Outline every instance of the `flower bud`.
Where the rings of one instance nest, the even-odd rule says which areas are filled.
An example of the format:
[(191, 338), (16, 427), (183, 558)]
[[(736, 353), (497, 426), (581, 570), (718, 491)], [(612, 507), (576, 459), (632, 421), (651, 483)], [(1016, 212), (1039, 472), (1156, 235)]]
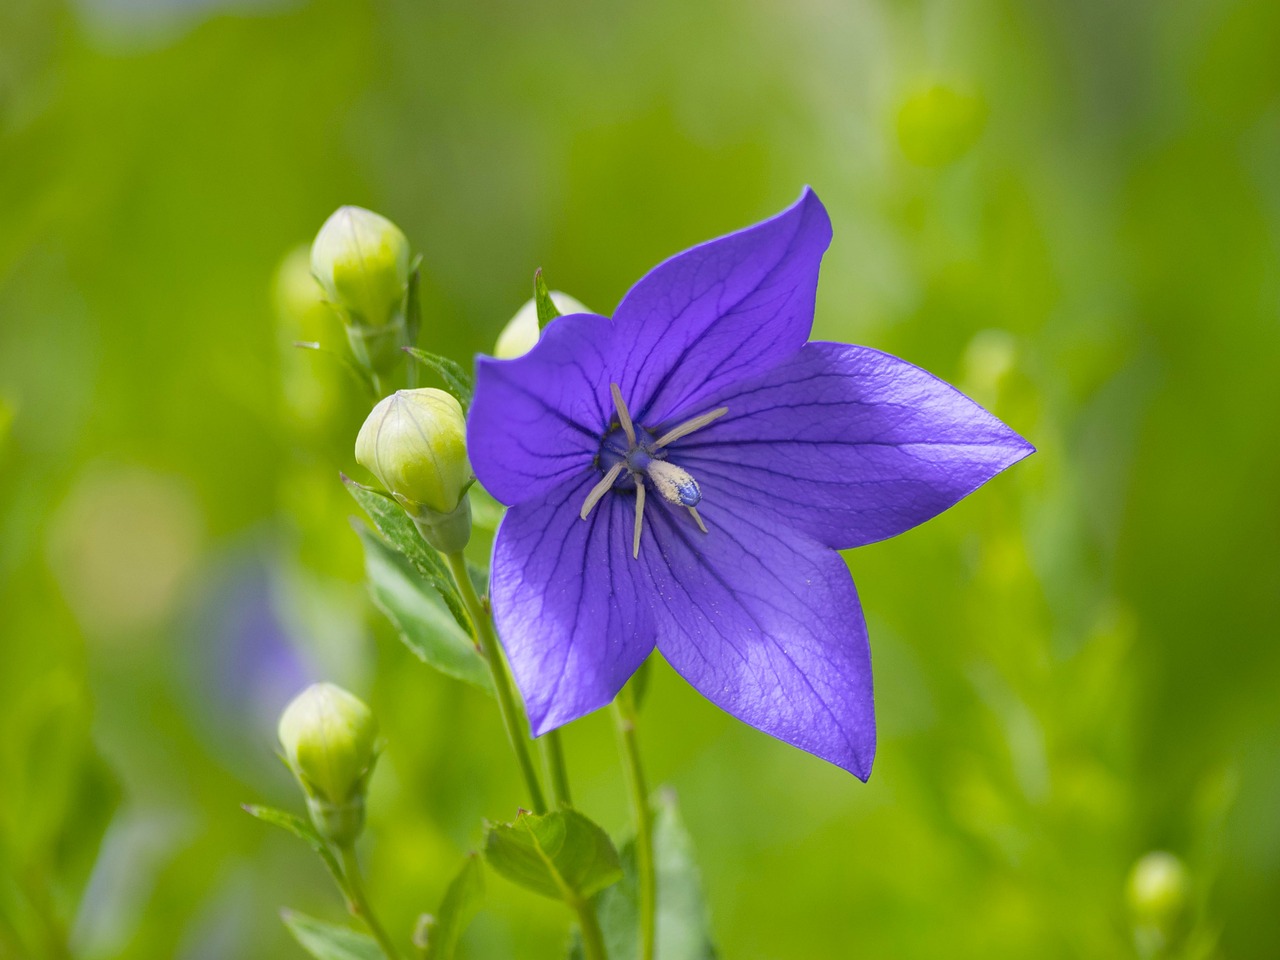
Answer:
[[(538, 341), (540, 333), (537, 315), (536, 301), (531, 298), (517, 312), (500, 334), (495, 345), (494, 356), (500, 359), (511, 359), (527, 353)], [(559, 291), (551, 291), (550, 296), (552, 301), (561, 314), (585, 313), (590, 311), (580, 302), (571, 296)]]
[(279, 721), (278, 735), (287, 762), (307, 795), (308, 808), (315, 826), (322, 835), (339, 844), (349, 844), (360, 834), (364, 819), (364, 793), (377, 756), (377, 724), (370, 710), (361, 700), (334, 684), (318, 683), (308, 687), (287, 706)]
[(465, 419), (460, 404), (452, 395), (432, 387), (410, 390), (401, 390), (379, 401), (361, 428), (355, 446), (355, 459), (378, 478), (412, 518), (426, 541), (443, 553), (454, 553), (462, 549), (470, 537), (471, 519), (466, 490), (474, 480), (467, 457)]
[(1167, 931), (1173, 927), (1180, 918), (1188, 902), (1190, 890), (1190, 879), (1187, 871), (1180, 859), (1168, 852), (1154, 851), (1145, 855), (1136, 862), (1130, 872), (1127, 885), (1127, 899), (1135, 920), (1140, 925)]
[(331, 215), (317, 235), (311, 250), (311, 270), (330, 302), (342, 316), (354, 354), (362, 364), (377, 372), (384, 372), (400, 359), (399, 347), (406, 345), (406, 300), (412, 268), (409, 241), (395, 224), (376, 213), (354, 206), (343, 206)]

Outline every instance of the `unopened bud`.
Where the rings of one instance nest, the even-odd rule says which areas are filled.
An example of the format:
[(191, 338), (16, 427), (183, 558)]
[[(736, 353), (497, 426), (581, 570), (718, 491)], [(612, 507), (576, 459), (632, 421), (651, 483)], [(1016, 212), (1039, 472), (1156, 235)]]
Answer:
[(465, 492), (474, 479), (467, 457), (465, 418), (458, 400), (446, 392), (431, 387), (411, 390), (401, 390), (379, 401), (361, 428), (355, 446), (355, 459), (378, 478), (412, 518), (425, 540), (443, 553), (459, 552), (469, 540), (471, 527), (470, 505)]
[(400, 347), (406, 345), (406, 300), (412, 268), (409, 243), (402, 231), (391, 221), (374, 212), (356, 206), (343, 206), (331, 215), (317, 235), (311, 250), (311, 270), (330, 302), (342, 316), (354, 354), (361, 363), (378, 373), (387, 370), (400, 359)]
[(1189, 874), (1180, 859), (1168, 852), (1154, 850), (1140, 858), (1130, 871), (1127, 886), (1127, 899), (1135, 920), (1141, 925), (1169, 930), (1181, 916), (1187, 904), (1190, 891)]
[(278, 735), (286, 760), (305, 792), (312, 821), (320, 833), (337, 844), (348, 844), (358, 836), (363, 826), (365, 790), (378, 753), (376, 721), (368, 707), (357, 697), (331, 683), (318, 683), (310, 686), (291, 701), (279, 720)]
[[(504, 328), (497, 340), (494, 351), (494, 356), (500, 359), (510, 359), (521, 356), (529, 351), (537, 343), (540, 333), (535, 300), (531, 298), (517, 312)], [(559, 291), (551, 291), (550, 296), (552, 301), (561, 314), (585, 313), (590, 312), (583, 304), (571, 296)]]

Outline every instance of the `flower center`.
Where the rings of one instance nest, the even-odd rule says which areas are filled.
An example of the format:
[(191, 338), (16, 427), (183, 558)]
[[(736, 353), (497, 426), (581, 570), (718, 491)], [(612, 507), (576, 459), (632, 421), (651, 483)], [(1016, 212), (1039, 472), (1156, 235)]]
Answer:
[(611, 490), (635, 490), (636, 514), (633, 538), (633, 557), (638, 558), (646, 496), (646, 481), (670, 504), (686, 508), (701, 531), (706, 534), (707, 529), (696, 508), (702, 498), (699, 486), (690, 473), (667, 460), (667, 445), (708, 425), (726, 414), (729, 408), (721, 407), (686, 421), (657, 437), (645, 428), (634, 424), (617, 385), (610, 386), (619, 424), (603, 438), (596, 463), (604, 475), (584, 500), (580, 513), (584, 521), (598, 502)]

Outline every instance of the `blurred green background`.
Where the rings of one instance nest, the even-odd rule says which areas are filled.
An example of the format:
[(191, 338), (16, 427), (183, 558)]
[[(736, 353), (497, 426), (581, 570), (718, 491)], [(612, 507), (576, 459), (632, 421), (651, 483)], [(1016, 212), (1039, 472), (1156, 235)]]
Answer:
[[(0, 957), (300, 958), (276, 917), (283, 904), (336, 920), (343, 910), (309, 850), (239, 811), (246, 800), (302, 809), (299, 795), (273, 754), (276, 713), (309, 678), (332, 678), (370, 700), (388, 737), (364, 848), (375, 896), (398, 931), (432, 907), (484, 818), (508, 818), (522, 792), (491, 704), (415, 662), (365, 600), (353, 505), (338, 484), (366, 401), (321, 358), (288, 348), (290, 340), (335, 333), (282, 262), (340, 203), (364, 204), (397, 220), (424, 258), (424, 347), (462, 359), (485, 349), (529, 292), (533, 269), (603, 313), (652, 264), (683, 247), (772, 214), (811, 183), (831, 210), (836, 238), (823, 267), (815, 335), (894, 351), (961, 386), (1038, 445), (1040, 452), (934, 523), (848, 555), (871, 627), (882, 742), (869, 785), (730, 720), (660, 666), (644, 711), (643, 745), (652, 780), (675, 786), (696, 845), (725, 958), (1135, 957), (1123, 887), (1132, 863), (1152, 848), (1174, 851), (1189, 867), (1193, 895), (1180, 948), (1187, 956), (1275, 957), (1280, 934), (1280, 6), (1271, 0), (860, 2), (364, 2), (261, 0), (3, 0), (0, 13)], [(469, 957), (560, 957), (568, 915), (494, 878), (487, 907), (463, 943)], [(580, 804), (616, 833), (629, 821), (608, 718), (589, 717), (566, 734)]]

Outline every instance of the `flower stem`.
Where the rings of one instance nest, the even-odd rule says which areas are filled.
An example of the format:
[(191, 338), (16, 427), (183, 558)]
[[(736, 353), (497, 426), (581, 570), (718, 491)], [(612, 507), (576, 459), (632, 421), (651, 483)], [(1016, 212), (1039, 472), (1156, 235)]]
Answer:
[(638, 878), (638, 889), (640, 960), (653, 960), (656, 940), (656, 882), (652, 830), (652, 813), (636, 735), (637, 710), (633, 691), (629, 685), (623, 689), (613, 703), (619, 746), (624, 762), (624, 768), (636, 823), (635, 853)]
[(609, 960), (603, 937), (593, 902), (589, 900), (584, 899), (578, 901), (573, 905), (578, 917), (585, 960)]
[(465, 560), (461, 553), (446, 554), (446, 559), (462, 600), (475, 627), (481, 650), (489, 667), (504, 725), (526, 783), (534, 813), (543, 815), (548, 810), (543, 789), (530, 751), (530, 740), (526, 733), (527, 723), (510, 677), (490, 615), (478, 597), (468, 574)]
[(572, 807), (572, 802), (567, 767), (559, 729), (548, 732), (543, 738), (545, 757), (550, 773), (552, 792), (558, 807)]
[(353, 910), (364, 922), (388, 960), (400, 960), (399, 952), (374, 913), (365, 892), (358, 860), (353, 843), (339, 846), (345, 882), (345, 893)]

